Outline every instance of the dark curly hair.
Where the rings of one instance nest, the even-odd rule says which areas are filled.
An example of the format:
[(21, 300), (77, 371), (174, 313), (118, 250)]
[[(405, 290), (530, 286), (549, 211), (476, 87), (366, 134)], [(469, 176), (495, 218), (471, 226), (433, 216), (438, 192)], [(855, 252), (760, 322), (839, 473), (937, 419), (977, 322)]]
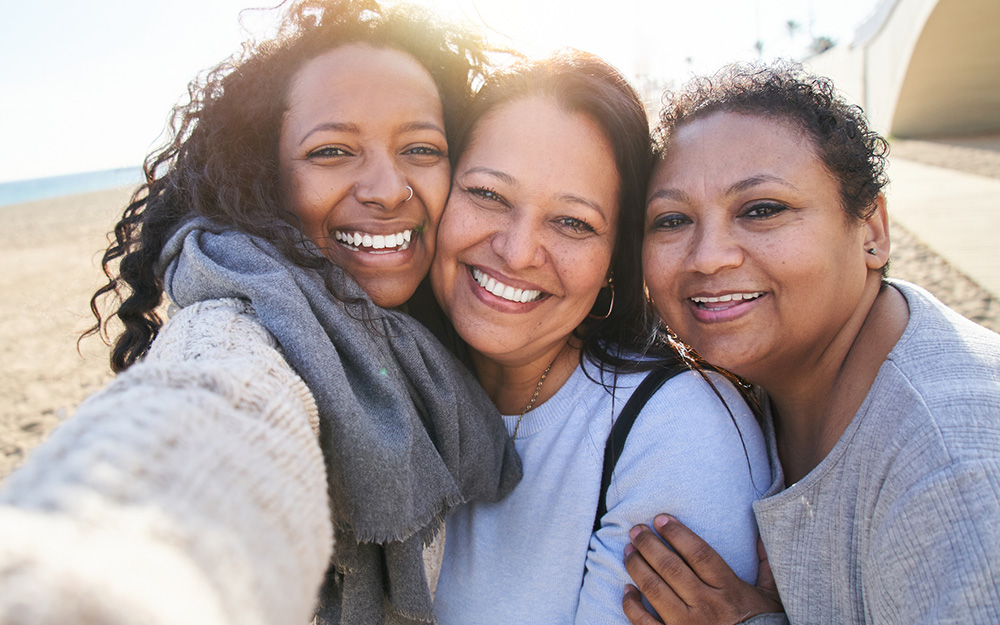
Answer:
[(889, 146), (885, 139), (870, 129), (864, 113), (860, 107), (847, 104), (837, 93), (831, 80), (809, 74), (798, 64), (781, 61), (769, 65), (735, 64), (724, 67), (712, 76), (693, 79), (681, 91), (664, 93), (662, 114), (654, 131), (655, 150), (660, 157), (669, 149), (670, 137), (681, 126), (718, 111), (760, 116), (795, 125), (806, 133), (823, 163), (839, 182), (843, 208), (851, 219), (864, 220), (874, 212), (878, 195), (889, 181), (885, 171)]
[[(614, 285), (614, 303), (607, 318), (590, 318), (575, 331), (582, 344), (581, 360), (586, 355), (595, 363), (617, 366), (637, 364), (630, 360), (622, 360), (618, 355), (621, 351), (644, 346), (650, 327), (644, 304), (644, 294), (641, 267), (641, 245), (628, 245), (629, 233), (641, 232), (644, 218), (645, 188), (652, 165), (652, 147), (649, 135), (649, 122), (641, 99), (635, 90), (618, 70), (595, 55), (575, 50), (564, 50), (547, 58), (517, 63), (493, 74), (481, 88), (470, 108), (466, 123), (452, 148), (457, 160), (473, 140), (480, 122), (493, 110), (509, 102), (537, 95), (550, 97), (568, 112), (584, 114), (599, 125), (611, 145), (620, 185), (617, 234), (610, 267)], [(607, 298), (599, 298), (595, 315), (603, 315), (610, 303)]]
[[(280, 7), (284, 10), (276, 35), (264, 41), (245, 43), (242, 51), (211, 69), (188, 85), (188, 101), (174, 108), (165, 145), (149, 155), (144, 163), (145, 183), (136, 191), (115, 228), (101, 265), (108, 280), (91, 298), (91, 309), (97, 321), (83, 336), (98, 334), (109, 341), (109, 323), (116, 318), (125, 326), (114, 342), (110, 368), (119, 373), (147, 353), (163, 322), (156, 310), (163, 299), (163, 286), (154, 269), (166, 241), (181, 223), (199, 215), (271, 241), (294, 263), (321, 270), (330, 261), (304, 251), (302, 235), (286, 205), (279, 180), (278, 145), (289, 85), (297, 70), (306, 62), (335, 47), (356, 42), (397, 49), (411, 55), (431, 73), (441, 97), (449, 144), (453, 130), (462, 126), (464, 112), (489, 63), (488, 50), (479, 34), (451, 25), (415, 7), (405, 5), (381, 6), (377, 0), (291, 0)], [(101, 303), (111, 299), (111, 312), (102, 315)]]

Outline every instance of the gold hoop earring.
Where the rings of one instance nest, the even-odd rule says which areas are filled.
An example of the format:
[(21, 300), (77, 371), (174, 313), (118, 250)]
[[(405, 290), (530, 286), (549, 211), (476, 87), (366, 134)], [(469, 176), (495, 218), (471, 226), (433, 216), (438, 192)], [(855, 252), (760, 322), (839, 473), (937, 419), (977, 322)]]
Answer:
[(610, 304), (606, 313), (602, 316), (591, 313), (588, 314), (588, 318), (598, 320), (607, 319), (611, 314), (613, 310), (615, 295), (614, 287), (613, 282), (613, 278), (609, 276), (608, 283), (608, 287), (611, 293), (611, 299)]

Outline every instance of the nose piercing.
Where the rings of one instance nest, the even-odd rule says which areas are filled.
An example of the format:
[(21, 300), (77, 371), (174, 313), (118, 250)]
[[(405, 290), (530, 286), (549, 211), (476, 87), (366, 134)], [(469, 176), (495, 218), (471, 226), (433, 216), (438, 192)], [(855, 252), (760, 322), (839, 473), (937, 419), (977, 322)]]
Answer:
[(404, 201), (404, 203), (412, 198), (414, 193), (413, 189), (408, 184), (406, 187), (409, 191), (409, 195)]

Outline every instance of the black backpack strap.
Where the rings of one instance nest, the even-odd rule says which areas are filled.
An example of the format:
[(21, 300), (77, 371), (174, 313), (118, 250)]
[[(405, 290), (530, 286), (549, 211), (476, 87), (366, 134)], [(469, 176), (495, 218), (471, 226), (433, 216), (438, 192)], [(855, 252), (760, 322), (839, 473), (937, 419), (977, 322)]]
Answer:
[(638, 415), (651, 396), (670, 378), (690, 369), (684, 362), (678, 362), (658, 366), (651, 371), (635, 389), (620, 413), (609, 434), (605, 449), (603, 468), (599, 498), (593, 530), (595, 533), (601, 526), (602, 520), (607, 511), (606, 497), (616, 463), (622, 452), (628, 435)]

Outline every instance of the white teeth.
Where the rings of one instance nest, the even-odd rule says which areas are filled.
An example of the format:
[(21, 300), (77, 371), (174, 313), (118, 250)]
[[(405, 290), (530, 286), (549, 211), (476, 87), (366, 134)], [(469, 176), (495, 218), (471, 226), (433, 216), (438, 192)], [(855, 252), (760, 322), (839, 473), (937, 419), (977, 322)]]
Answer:
[(401, 251), (407, 249), (412, 238), (412, 230), (406, 230), (398, 233), (385, 235), (374, 235), (357, 232), (353, 233), (334, 231), (334, 239), (358, 249), (369, 248), (365, 251), (380, 250), (396, 250)]
[(737, 293), (727, 294), (715, 297), (692, 297), (691, 300), (698, 304), (724, 302), (750, 300), (755, 299), (763, 294), (763, 292), (750, 292), (746, 293)]
[(534, 301), (540, 298), (541, 294), (541, 290), (534, 290), (520, 289), (501, 283), (490, 277), (480, 270), (473, 268), (472, 275), (475, 281), (483, 288), (494, 295), (503, 299), (520, 303), (525, 303)]

